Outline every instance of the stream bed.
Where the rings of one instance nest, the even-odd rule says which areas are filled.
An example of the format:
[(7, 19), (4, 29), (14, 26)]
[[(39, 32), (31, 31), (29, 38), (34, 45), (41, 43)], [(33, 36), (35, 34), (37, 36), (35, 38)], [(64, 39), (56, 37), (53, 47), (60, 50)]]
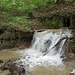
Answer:
[[(64, 66), (63, 67), (61, 67), (61, 69), (59, 70), (59, 69), (57, 69), (58, 67), (51, 66), (47, 68), (42, 66), (37, 66), (32, 70), (30, 71), (29, 72), (27, 71), (27, 75), (70, 75), (70, 73), (74, 67), (75, 68), (75, 60), (68, 61), (64, 63)], [(0, 51), (0, 59), (3, 60), (4, 62), (11, 59), (18, 59), (18, 58), (21, 58), (21, 55), (16, 52), (18, 50), (14, 51), (12, 49), (11, 51)], [(7, 75), (10, 72), (7, 70), (6, 71), (0, 71), (0, 75)], [(1, 67), (3, 64), (0, 64)], [(64, 68), (62, 69), (62, 68)]]
[[(52, 31), (48, 30), (41, 32), (36, 32), (33, 37), (32, 43), (30, 48), (26, 49), (16, 49), (4, 50), (0, 51), (0, 61), (1, 59), (4, 63), (0, 64), (0, 68), (5, 62), (11, 59), (11, 60), (15, 60), (13, 59), (17, 60), (17, 64), (22, 65), (23, 65), (26, 70), (26, 75), (70, 75), (70, 73), (74, 68), (75, 70), (75, 60), (73, 59), (69, 60), (71, 59), (67, 59), (66, 61), (63, 61), (65, 58), (69, 48), (69, 43), (70, 39), (69, 39), (72, 35), (71, 36), (71, 31), (67, 29), (63, 30), (59, 30), (55, 31), (55, 30)], [(0, 71), (0, 75), (6, 75), (10, 72), (7, 70), (5, 71)], [(74, 56), (73, 58), (75, 58), (75, 53)], [(18, 63), (22, 62), (21, 63), (21, 64)]]

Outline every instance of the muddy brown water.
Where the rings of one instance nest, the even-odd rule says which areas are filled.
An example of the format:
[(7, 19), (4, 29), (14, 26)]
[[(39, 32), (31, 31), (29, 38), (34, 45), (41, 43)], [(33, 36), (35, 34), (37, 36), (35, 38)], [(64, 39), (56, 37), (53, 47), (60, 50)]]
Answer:
[[(46, 68), (42, 66), (38, 66), (28, 73), (28, 75), (70, 75), (71, 70), (74, 68), (75, 68), (75, 60), (71, 60), (73, 61), (69, 61), (64, 63), (65, 65), (65, 69), (63, 70), (59, 70), (57, 69), (58, 67), (57, 68), (52, 66), (47, 68)], [(16, 59), (21, 57), (21, 55), (20, 55), (15, 51), (11, 50), (13, 51), (0, 51), (0, 60), (3, 60), (4, 62), (10, 59)], [(8, 70), (6, 71), (0, 71), (0, 75), (6, 75), (10, 72)], [(0, 66), (2, 65), (1, 63)]]
[(64, 69), (62, 70), (63, 69), (59, 70), (55, 67), (52, 67), (52, 66), (48, 68), (42, 67), (38, 67), (34, 69), (34, 70), (30, 72), (30, 75), (70, 75), (71, 70), (74, 68), (75, 68), (75, 60), (74, 60), (70, 62), (66, 62), (65, 65)]

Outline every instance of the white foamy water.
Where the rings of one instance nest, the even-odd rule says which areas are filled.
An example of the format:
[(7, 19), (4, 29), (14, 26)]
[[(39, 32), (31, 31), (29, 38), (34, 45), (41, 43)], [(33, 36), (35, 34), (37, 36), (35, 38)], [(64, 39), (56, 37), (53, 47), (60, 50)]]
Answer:
[(69, 73), (75, 74), (75, 69), (74, 69)]
[[(66, 44), (65, 44), (68, 40), (71, 35), (71, 31), (69, 30), (62, 31), (62, 30), (52, 32), (54, 31), (51, 32), (50, 30), (49, 30), (41, 32), (36, 32), (34, 35), (32, 42), (32, 46), (28, 49), (26, 49), (21, 52), (22, 56), (21, 60), (19, 60), (23, 62), (21, 63), (27, 67), (27, 68), (31, 69), (37, 66), (43, 66), (48, 67), (52, 65), (56, 66), (63, 65), (62, 61), (65, 57), (65, 55), (66, 49), (65, 51)], [(64, 58), (61, 58), (62, 57)]]

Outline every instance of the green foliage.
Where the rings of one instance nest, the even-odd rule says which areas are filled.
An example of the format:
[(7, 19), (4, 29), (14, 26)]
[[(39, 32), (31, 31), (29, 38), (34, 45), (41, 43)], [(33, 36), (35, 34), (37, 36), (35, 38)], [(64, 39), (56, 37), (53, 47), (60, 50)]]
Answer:
[[(11, 9), (24, 10), (31, 10), (40, 6), (44, 6), (45, 5), (49, 2), (52, 3), (56, 3), (58, 1), (56, 0), (0, 0), (0, 6), (1, 6), (5, 9)], [(71, 1), (74, 2), (75, 2), (75, 0)], [(60, 1), (62, 0), (58, 0)], [(66, 1), (68, 1), (66, 0), (64, 0)], [(69, 1), (71, 0), (68, 0)]]
[(60, 28), (60, 24), (61, 26), (60, 22), (61, 22), (59, 17), (56, 16), (52, 18), (45, 18), (45, 19), (41, 21), (45, 26), (47, 28), (56, 28), (56, 29)]
[[(0, 14), (1, 21), (0, 24), (2, 26), (9, 26), (7, 28), (11, 30), (12, 30), (14, 24), (15, 25), (20, 25), (26, 29), (27, 30), (32, 30), (32, 29), (28, 23), (31, 21), (26, 19), (28, 17), (26, 16), (17, 16), (19, 15), (15, 16), (11, 15), (12, 14), (7, 12), (3, 12), (1, 13)], [(13, 14), (14, 14), (14, 13), (13, 12)]]
[(72, 29), (75, 29), (75, 13), (73, 13), (71, 17), (71, 26), (68, 28)]
[[(58, 1), (56, 0), (0, 0), (0, 6), (4, 9), (9, 10), (9, 14), (8, 12), (4, 12), (4, 11), (0, 13), (0, 16), (1, 20), (0, 25), (8, 25), (6, 24), (10, 25), (10, 27), (15, 24), (15, 25), (18, 24), (24, 26), (26, 29), (31, 30), (31, 28), (29, 24), (27, 23), (31, 21), (26, 19), (27, 15), (28, 14), (24, 12), (31, 12), (35, 13), (33, 9), (36, 8), (42, 7), (46, 6), (49, 1), (51, 3), (54, 4)], [(43, 24), (48, 28), (60, 28), (60, 24), (61, 26), (60, 22), (60, 18), (56, 17), (55, 17), (51, 19), (48, 18), (42, 21)], [(72, 23), (73, 23), (71, 26), (71, 28), (75, 28), (75, 20), (74, 18)], [(14, 11), (16, 12), (11, 12)], [(75, 0), (72, 0), (74, 1), (75, 1)], [(50, 5), (51, 8), (51, 4)]]
[(38, 7), (38, 6), (47, 5), (45, 4), (49, 1), (47, 0), (1, 0), (0, 2), (2, 7), (5, 9), (11, 9), (24, 10), (31, 10)]
[[(32, 9), (36, 7), (35, 5), (30, 3), (30, 2), (22, 0), (2, 0), (1, 3), (2, 7), (5, 9), (14, 9), (21, 10), (28, 9)], [(28, 5), (27, 6), (27, 4), (28, 4)]]
[(49, 2), (52, 3), (56, 3), (57, 0), (1, 0), (0, 2), (0, 6), (1, 6), (5, 9), (11, 9), (24, 10), (31, 10), (40, 6), (44, 6), (45, 5)]

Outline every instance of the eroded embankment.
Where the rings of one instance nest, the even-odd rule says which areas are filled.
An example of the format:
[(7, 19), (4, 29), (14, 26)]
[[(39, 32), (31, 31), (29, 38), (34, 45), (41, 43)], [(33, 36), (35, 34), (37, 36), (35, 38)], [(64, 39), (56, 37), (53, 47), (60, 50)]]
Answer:
[[(52, 75), (55, 75), (56, 74), (58, 75), (62, 74), (62, 75), (67, 75), (67, 74), (69, 75), (72, 69), (75, 68), (74, 63), (75, 63), (75, 60), (68, 61), (64, 63), (66, 64), (66, 66), (64, 72), (63, 71), (58, 71), (56, 68), (53, 67), (51, 68), (51, 67), (50, 68), (48, 67), (48, 69), (43, 67), (39, 67), (38, 65), (37, 68), (36, 68), (32, 71), (27, 73), (29, 73), (29, 75), (33, 74), (32, 75), (35, 75), (36, 74), (36, 75), (39, 74), (39, 75), (46, 75), (46, 74), (49, 75), (52, 74)], [(12, 52), (8, 50), (7, 51), (1, 52), (2, 55), (1, 56), (3, 56), (3, 57), (1, 57), (3, 61), (3, 62), (6, 62), (4, 60), (6, 60), (7, 61), (7, 59), (9, 60), (9, 59), (12, 59), (18, 57), (17, 55), (14, 54), (15, 57), (13, 57), (13, 53), (15, 53), (15, 51), (12, 51)], [(74, 59), (75, 58), (75, 55), (73, 53), (69, 52), (69, 54), (68, 54), (69, 58)], [(55, 32), (63, 29), (55, 30), (54, 28), (53, 30), (50, 30)], [(75, 31), (72, 31), (72, 33), (74, 35), (75, 34)], [(75, 36), (73, 36), (73, 38), (71, 38), (71, 41), (74, 39)], [(69, 45), (69, 48), (71, 48), (72, 47), (72, 45)], [(1, 73), (0, 74), (2, 74), (2, 75), (5, 74), (5, 72)], [(26, 43), (25, 41), (22, 44)], [(26, 38), (26, 34), (24, 34)], [(4, 57), (3, 54), (6, 56)], [(6, 73), (9, 73), (9, 72), (6, 72)], [(22, 39), (19, 39), (22, 40)], [(73, 43), (71, 42), (74, 45)], [(20, 49), (21, 52), (21, 49)], [(25, 39), (27, 39), (25, 38)], [(23, 52), (24, 52), (25, 50)], [(71, 50), (71, 51), (73, 51)], [(2, 53), (4, 53), (2, 54)], [(10, 55), (8, 56), (8, 55)], [(6, 57), (8, 57), (6, 58)], [(65, 30), (65, 29), (64, 29)], [(39, 30), (38, 30), (39, 31)], [(29, 33), (30, 34), (30, 33)], [(30, 35), (29, 35), (30, 36)], [(21, 37), (22, 38), (22, 37)], [(11, 41), (11, 40), (10, 40)], [(29, 40), (30, 41), (30, 40)], [(21, 44), (20, 45), (21, 45)], [(14, 46), (15, 47), (15, 46)], [(24, 46), (25, 47), (25, 46)], [(9, 58), (10, 57), (10, 58)], [(20, 58), (20, 57), (19, 57)], [(57, 60), (58, 61), (58, 60)], [(26, 69), (27, 70), (27, 69)]]
[[(5, 49), (15, 48), (16, 47), (21, 49), (22, 48), (28, 48), (31, 44), (32, 38), (33, 40), (34, 31), (25, 31), (22, 27), (22, 30), (20, 26), (20, 28), (13, 28), (15, 27), (11, 28), (6, 26), (2, 27), (4, 26), (1, 27), (0, 25), (0, 50)], [(70, 47), (69, 50), (70, 48), (69, 52), (71, 52), (75, 53), (75, 30), (72, 30), (73, 37), (71, 39), (69, 47)], [(44, 31), (43, 29), (38, 30), (40, 29), (38, 29), (37, 32)], [(58, 29), (52, 29), (55, 31), (60, 30)], [(53, 30), (51, 29), (50, 29), (51, 31)]]
[(22, 29), (18, 28), (20, 29), (16, 28), (11, 28), (8, 26), (9, 27), (5, 26), (1, 26), (3, 27), (0, 26), (0, 51), (2, 49), (8, 49), (16, 47), (20, 48), (24, 48), (29, 47), (30, 44), (33, 37), (34, 32), (32, 31), (26, 31)]

